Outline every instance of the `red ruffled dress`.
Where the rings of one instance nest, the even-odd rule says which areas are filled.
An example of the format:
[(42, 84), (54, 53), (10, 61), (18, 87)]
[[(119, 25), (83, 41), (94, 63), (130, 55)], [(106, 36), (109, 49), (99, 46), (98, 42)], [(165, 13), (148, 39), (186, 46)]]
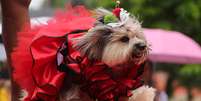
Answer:
[[(85, 57), (80, 56), (79, 52), (72, 48), (72, 45), (75, 44), (71, 39), (83, 35), (82, 31), (90, 29), (94, 25), (95, 19), (91, 17), (90, 12), (80, 5), (79, 7), (71, 8), (66, 12), (61, 12), (57, 13), (55, 17), (49, 21), (47, 25), (38, 26), (32, 29), (27, 29), (23, 31), (18, 33), (18, 41), (17, 46), (14, 50), (12, 54), (12, 58), (14, 70), (13, 74), (15, 81), (19, 84), (21, 88), (28, 92), (28, 94), (24, 100), (25, 101), (58, 101), (58, 93), (61, 89), (65, 77), (70, 75), (74, 78), (77, 78), (73, 81), (81, 86), (81, 90), (87, 93), (90, 97), (99, 101), (118, 101), (118, 98), (122, 96), (131, 96), (131, 90), (135, 89), (142, 85), (140, 75), (139, 70), (143, 70), (136, 65), (132, 68), (126, 69), (122, 71), (123, 75), (120, 77), (115, 77), (113, 74), (114, 70), (103, 63), (98, 61), (91, 62)], [(61, 54), (63, 60), (58, 63), (58, 54)]]

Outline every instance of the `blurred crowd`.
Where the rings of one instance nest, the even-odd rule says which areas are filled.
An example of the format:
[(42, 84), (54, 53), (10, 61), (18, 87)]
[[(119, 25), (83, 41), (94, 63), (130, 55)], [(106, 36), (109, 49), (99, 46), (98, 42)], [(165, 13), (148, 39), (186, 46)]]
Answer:
[[(148, 85), (152, 86), (157, 89), (156, 94), (155, 101), (201, 101), (201, 88), (198, 86), (194, 86), (188, 87), (181, 83), (180, 80), (176, 79), (178, 77), (175, 77), (168, 72), (164, 70), (157, 70), (149, 60), (145, 65), (145, 71), (143, 77), (144, 75), (145, 84)], [(170, 82), (170, 78), (173, 78), (172, 82), (171, 80)], [(172, 91), (170, 92), (168, 92), (168, 89)], [(189, 82), (191, 82), (190, 80)], [(193, 82), (193, 79), (192, 80)]]

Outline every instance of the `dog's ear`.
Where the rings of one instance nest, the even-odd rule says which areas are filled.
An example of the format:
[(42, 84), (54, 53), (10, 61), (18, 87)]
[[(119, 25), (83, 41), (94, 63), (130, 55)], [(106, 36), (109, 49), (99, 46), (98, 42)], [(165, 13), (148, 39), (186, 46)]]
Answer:
[(111, 30), (111, 29), (105, 26), (98, 26), (94, 28), (93, 28), (90, 30), (84, 35), (77, 39), (76, 43), (74, 47), (79, 51), (80, 51), (81, 55), (86, 56), (91, 60), (99, 60), (103, 57), (102, 56), (104, 48), (106, 45), (110, 40), (112, 31)]

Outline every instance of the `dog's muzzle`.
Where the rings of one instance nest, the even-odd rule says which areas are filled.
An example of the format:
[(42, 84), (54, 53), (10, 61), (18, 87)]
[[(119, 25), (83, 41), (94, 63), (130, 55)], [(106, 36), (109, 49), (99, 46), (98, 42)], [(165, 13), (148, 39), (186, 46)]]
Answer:
[(137, 43), (137, 45), (136, 43), (134, 47), (138, 50), (142, 51), (145, 50), (146, 46), (146, 44), (144, 43)]
[(133, 45), (132, 57), (135, 58), (140, 58), (143, 54), (145, 51), (147, 47), (147, 45), (145, 43), (141, 42), (139, 43), (137, 43)]

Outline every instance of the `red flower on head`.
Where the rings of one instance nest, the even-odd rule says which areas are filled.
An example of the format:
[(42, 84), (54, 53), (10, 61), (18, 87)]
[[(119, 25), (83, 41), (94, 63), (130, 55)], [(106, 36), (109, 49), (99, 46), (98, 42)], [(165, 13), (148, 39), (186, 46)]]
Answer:
[(113, 10), (113, 14), (117, 17), (120, 18), (120, 16), (121, 8), (116, 8)]

